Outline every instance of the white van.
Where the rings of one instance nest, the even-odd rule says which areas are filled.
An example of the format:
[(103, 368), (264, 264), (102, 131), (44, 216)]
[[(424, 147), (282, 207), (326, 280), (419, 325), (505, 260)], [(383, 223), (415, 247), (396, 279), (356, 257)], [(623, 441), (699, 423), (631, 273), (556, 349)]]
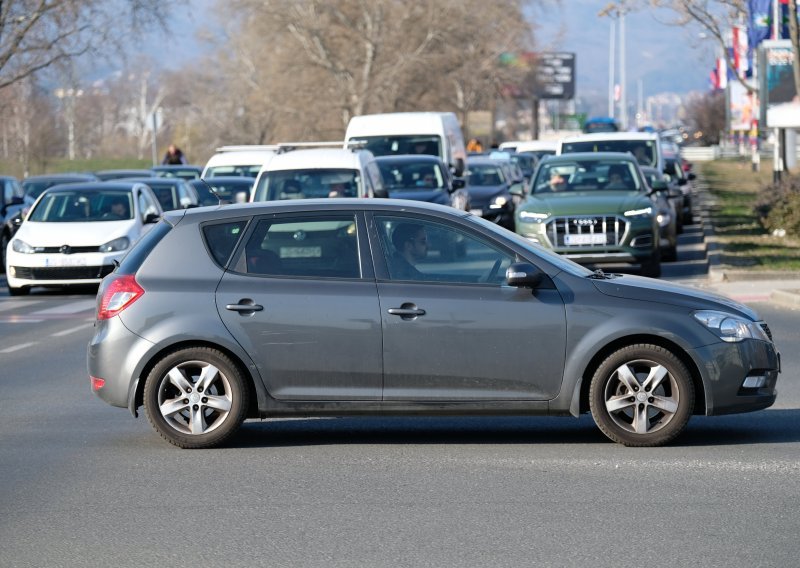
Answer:
[(665, 169), (665, 165), (660, 137), (657, 133), (643, 132), (606, 132), (565, 137), (559, 143), (559, 154), (581, 152), (625, 152), (634, 155), (640, 165), (656, 168), (663, 173)]
[(428, 154), (440, 157), (457, 177), (463, 176), (466, 169), (466, 152), (462, 130), (455, 114), (451, 112), (403, 112), (355, 116), (351, 118), (346, 131), (345, 140), (346, 144), (360, 143), (376, 156), (408, 154)]
[(226, 176), (246, 176), (255, 178), (263, 167), (277, 153), (277, 145), (239, 145), (237, 146), (224, 146), (216, 149), (216, 153), (209, 160), (204, 167), (201, 178), (205, 179), (213, 177)]
[(263, 167), (256, 180), (252, 193), (252, 202), (294, 199), (340, 197), (388, 197), (381, 174), (373, 156), (369, 151), (357, 148), (349, 149), (341, 149), (342, 142), (337, 142), (338, 148), (318, 148), (326, 143), (294, 144), (281, 144), (277, 154)]

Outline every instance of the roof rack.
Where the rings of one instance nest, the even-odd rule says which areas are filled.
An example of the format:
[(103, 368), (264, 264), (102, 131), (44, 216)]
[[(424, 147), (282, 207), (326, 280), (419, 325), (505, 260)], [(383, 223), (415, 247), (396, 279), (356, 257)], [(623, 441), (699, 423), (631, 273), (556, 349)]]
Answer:
[(279, 148), (278, 145), (229, 145), (216, 148), (216, 152), (229, 152), (252, 151), (278, 151)]

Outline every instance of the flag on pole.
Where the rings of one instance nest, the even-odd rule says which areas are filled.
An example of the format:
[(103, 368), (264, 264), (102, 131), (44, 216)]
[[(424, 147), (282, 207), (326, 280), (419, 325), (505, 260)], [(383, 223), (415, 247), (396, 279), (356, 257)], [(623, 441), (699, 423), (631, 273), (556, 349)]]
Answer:
[(772, 0), (747, 0), (748, 23), (747, 38), (747, 43), (750, 51), (754, 50), (762, 41), (770, 37), (772, 20), (771, 16)]

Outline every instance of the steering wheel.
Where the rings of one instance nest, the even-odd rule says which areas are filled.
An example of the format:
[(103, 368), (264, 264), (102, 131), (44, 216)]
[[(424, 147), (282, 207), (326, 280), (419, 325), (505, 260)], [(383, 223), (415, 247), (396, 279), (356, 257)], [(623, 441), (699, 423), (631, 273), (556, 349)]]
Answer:
[(493, 266), (489, 269), (487, 273), (482, 276), (478, 281), (482, 283), (487, 283), (492, 281), (497, 275), (499, 269), (503, 259), (498, 258), (494, 263)]

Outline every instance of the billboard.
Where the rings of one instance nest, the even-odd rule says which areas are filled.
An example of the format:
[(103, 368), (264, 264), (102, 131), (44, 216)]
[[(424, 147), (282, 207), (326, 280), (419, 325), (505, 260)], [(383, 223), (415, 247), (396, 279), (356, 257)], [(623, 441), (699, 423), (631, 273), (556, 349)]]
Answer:
[(575, 68), (576, 58), (575, 53), (567, 52), (550, 52), (538, 54), (536, 81), (536, 96), (541, 99), (573, 99), (575, 95)]
[(766, 112), (769, 107), (793, 101), (798, 96), (794, 81), (793, 68), (793, 54), (790, 40), (774, 40), (761, 42), (759, 49), (759, 66), (761, 105), (761, 114), (762, 124), (766, 124)]

